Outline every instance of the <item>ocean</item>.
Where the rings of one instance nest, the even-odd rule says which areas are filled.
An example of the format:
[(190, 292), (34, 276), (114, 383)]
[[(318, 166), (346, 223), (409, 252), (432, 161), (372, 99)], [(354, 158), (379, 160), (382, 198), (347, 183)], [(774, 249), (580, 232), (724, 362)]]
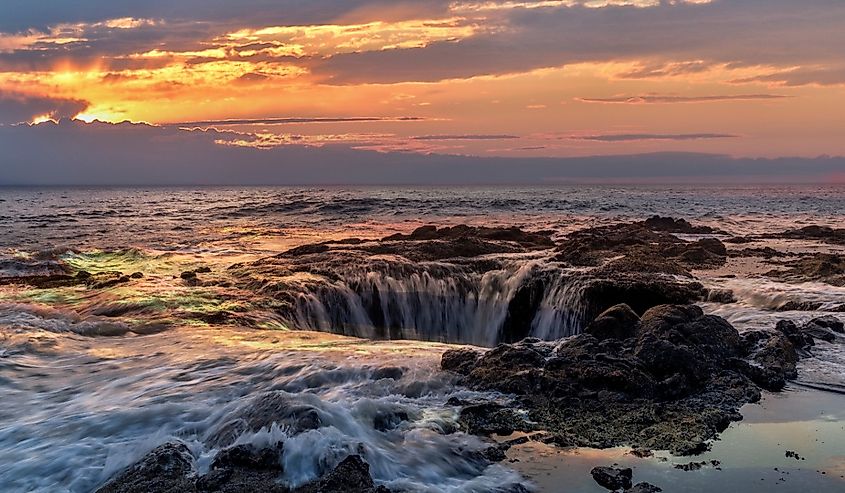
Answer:
[[(501, 341), (509, 303), (532, 276), (555, 275), (527, 329), (530, 336), (550, 340), (579, 333), (584, 325), (577, 286), (564, 282), (570, 267), (558, 265), (549, 251), (499, 255), (502, 267), (479, 275), (458, 262), (408, 262), (387, 270), (353, 263), (280, 272), (271, 284), (263, 276), (263, 260), (304, 245), (355, 238), (367, 241), (429, 225), (515, 226), (530, 231), (550, 231), (555, 240), (582, 228), (644, 219), (656, 215), (676, 217), (720, 230), (719, 236), (755, 237), (753, 246), (789, 252), (828, 252), (841, 255), (845, 248), (816, 241), (766, 237), (810, 225), (845, 226), (845, 188), (833, 186), (572, 186), (553, 187), (169, 188), (0, 188), (0, 396), (0, 490), (14, 492), (91, 492), (158, 445), (176, 437), (189, 445), (200, 472), (207, 471), (217, 449), (211, 439), (227, 417), (261, 392), (276, 391), (319, 410), (324, 426), (286, 439), (283, 483), (295, 487), (318, 477), (348, 454), (364, 451), (376, 482), (398, 490), (437, 492), (501, 491), (516, 485), (542, 489), (548, 470), (506, 461), (494, 465), (474, 460), (466, 451), (483, 451), (489, 444), (474, 435), (456, 432), (459, 409), (449, 400), (498, 399), (498, 394), (468, 390), (438, 368), (442, 352), (458, 343), (491, 348)], [(768, 328), (784, 318), (800, 323), (823, 314), (844, 317), (845, 287), (817, 281), (798, 282), (765, 275), (772, 267), (762, 259), (730, 258), (723, 268), (693, 272), (705, 288), (733, 291), (736, 303), (701, 302), (705, 312), (724, 317), (741, 331)], [(844, 437), (845, 351), (842, 344), (819, 344), (799, 366), (799, 378), (786, 392), (815, 411), (799, 419), (775, 400), (765, 426), (777, 421), (819, 424)], [(811, 462), (790, 479), (819, 491), (840, 491), (844, 484), (834, 466), (845, 454), (840, 445), (803, 443)], [(743, 485), (737, 475), (663, 470), (652, 464), (656, 479), (679, 474), (677, 491), (700, 491), (702, 476), (710, 484)], [(73, 276), (81, 271), (117, 282), (36, 287), (9, 280), (32, 276)], [(783, 452), (763, 462), (738, 457), (722, 467), (768, 478)], [(733, 448), (713, 450), (730, 457), (746, 438), (766, 435), (752, 424), (725, 433)], [(241, 435), (237, 443), (266, 443), (290, 430), (274, 427)], [(402, 425), (378, 428), (371, 424), (399, 413)], [(794, 427), (769, 432), (783, 438), (795, 433)], [(808, 469), (830, 469), (824, 478)], [(599, 491), (591, 482), (582, 491)], [(813, 398), (829, 407), (813, 407)]]

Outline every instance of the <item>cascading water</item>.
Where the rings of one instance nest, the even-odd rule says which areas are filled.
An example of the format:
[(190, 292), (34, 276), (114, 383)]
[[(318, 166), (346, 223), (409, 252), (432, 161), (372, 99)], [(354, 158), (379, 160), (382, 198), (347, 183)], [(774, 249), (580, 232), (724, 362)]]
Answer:
[(516, 259), (503, 262), (500, 268), (479, 272), (464, 265), (446, 264), (375, 263), (365, 268), (350, 267), (335, 279), (321, 278), (321, 282), (309, 282), (297, 298), (290, 322), (291, 326), (368, 338), (415, 339), (492, 346), (500, 342), (510, 342), (527, 336), (550, 340), (580, 332), (585, 312), (582, 299), (582, 286), (577, 279), (539, 259), (523, 260)]

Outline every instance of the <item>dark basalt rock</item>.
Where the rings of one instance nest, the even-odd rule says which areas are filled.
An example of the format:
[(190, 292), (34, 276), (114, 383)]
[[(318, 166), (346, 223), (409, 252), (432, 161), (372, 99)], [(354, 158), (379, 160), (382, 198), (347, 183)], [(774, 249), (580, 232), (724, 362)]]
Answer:
[(230, 493), (252, 491), (265, 491), (275, 493), (287, 493), (288, 489), (278, 482), (283, 472), (280, 459), (284, 444), (280, 441), (275, 447), (259, 448), (249, 445), (237, 445), (219, 452), (213, 461), (209, 473), (197, 479), (196, 483), (197, 489), (201, 492)]
[(459, 422), (464, 430), (471, 434), (484, 435), (496, 434), (503, 435), (509, 435), (517, 431), (533, 431), (533, 427), (528, 424), (512, 409), (496, 403), (484, 403), (466, 406), (462, 410), (459, 417)]
[(815, 302), (798, 301), (794, 300), (790, 300), (782, 304), (776, 308), (776, 311), (782, 312), (791, 311), (814, 311), (819, 309), (822, 305), (821, 303)]
[(786, 270), (775, 269), (767, 273), (767, 276), (795, 282), (803, 282), (814, 281), (821, 282), (836, 286), (845, 286), (845, 258), (839, 255), (821, 253), (803, 257), (797, 260), (791, 261), (785, 263)]
[(445, 352), (442, 356), (441, 361), (441, 367), (443, 370), (450, 371), (460, 374), (465, 375), (471, 372), (481, 355), (480, 351), (464, 348)]
[(182, 442), (172, 442), (157, 447), (138, 462), (99, 489), (96, 493), (189, 493), (197, 491), (193, 478), (195, 471), (193, 467), (193, 459), (187, 447)]
[(639, 325), (640, 319), (638, 315), (626, 304), (621, 304), (610, 308), (601, 314), (591, 323), (584, 330), (585, 333), (590, 334), (600, 340), (611, 338), (623, 340), (634, 336)]
[(586, 283), (583, 292), (583, 299), (586, 306), (586, 312), (589, 319), (614, 306), (621, 304), (626, 304), (636, 313), (641, 314), (653, 307), (666, 304), (686, 304), (704, 300), (707, 292), (699, 282), (684, 282), (653, 275), (635, 274), (620, 274), (611, 277), (594, 279)]
[(707, 293), (706, 301), (710, 302), (726, 304), (732, 304), (738, 301), (734, 295), (733, 291), (725, 289), (710, 289)]
[(368, 464), (358, 455), (350, 455), (345, 459), (331, 472), (320, 480), (295, 490), (294, 493), (389, 493), (388, 488), (381, 486), (376, 487), (370, 474)]
[(754, 257), (761, 257), (759, 258), (769, 259), (781, 257), (788, 257), (794, 255), (790, 253), (778, 251), (770, 247), (759, 247), (757, 248), (746, 248), (738, 250), (731, 250), (728, 252), (728, 256), (737, 258)]
[(310, 483), (294, 489), (284, 486), (281, 482), (283, 470), (279, 460), (283, 444), (264, 449), (257, 449), (247, 445), (239, 445), (223, 450), (216, 456), (208, 473), (198, 478), (192, 464), (193, 460), (186, 446), (178, 442), (165, 444), (153, 450), (138, 462), (100, 488), (96, 493), (236, 493), (255, 492), (280, 493), (391, 493), (386, 487), (376, 486), (369, 472), (369, 465), (358, 455), (350, 455), (323, 477)]
[(718, 232), (712, 228), (707, 226), (694, 226), (686, 220), (669, 217), (662, 217), (657, 215), (643, 221), (643, 225), (648, 228), (654, 231), (660, 231), (672, 233), (691, 234), (713, 234)]
[(594, 467), (591, 471), (591, 475), (598, 484), (607, 489), (613, 491), (624, 489), (626, 490), (632, 487), (632, 477), (633, 473), (631, 468), (618, 469), (611, 467)]
[[(496, 390), (518, 396), (513, 405), (528, 410), (529, 424), (517, 414), (506, 414), (508, 406), (475, 404), (469, 412), (476, 429), (538, 427), (551, 433), (550, 441), (556, 444), (605, 448), (625, 444), (652, 449), (665, 449), (681, 455), (699, 453), (707, 449), (707, 442), (741, 416), (738, 411), (743, 404), (760, 400), (760, 388), (779, 391), (787, 380), (796, 376), (795, 366), (798, 360), (795, 347), (784, 332), (762, 331), (741, 335), (723, 318), (704, 314), (700, 307), (693, 305), (663, 305), (647, 310), (640, 319), (625, 307), (616, 307), (592, 323), (588, 332), (552, 344), (528, 340), (496, 347), (461, 368), (463, 383), (474, 389)], [(468, 357), (448, 350), (444, 356), (445, 368), (459, 368), (454, 362)], [(796, 327), (794, 336), (806, 337)]]
[(556, 259), (576, 266), (600, 266), (607, 260), (623, 255), (622, 259), (613, 260), (606, 268), (621, 272), (660, 272), (676, 275), (690, 275), (687, 269), (694, 268), (710, 268), (722, 266), (726, 263), (727, 250), (721, 240), (710, 238), (693, 241), (685, 241), (672, 234), (674, 232), (697, 233), (714, 233), (712, 229), (705, 227), (695, 228), (685, 221), (668, 218), (654, 218), (650, 221), (618, 224), (587, 229), (573, 232), (558, 246)]
[(129, 276), (117, 271), (111, 272), (103, 272), (92, 274), (86, 271), (79, 271), (75, 275), (65, 274), (39, 275), (12, 277), (4, 277), (0, 278), (0, 285), (27, 285), (37, 289), (52, 289), (66, 287), (85, 286), (91, 289), (104, 289), (127, 283), (134, 279), (138, 279), (137, 273)]
[(822, 317), (818, 317), (813, 319), (805, 325), (805, 328), (812, 327), (820, 327), (841, 334), (845, 333), (845, 324), (838, 318), (834, 316), (826, 316)]
[(242, 434), (247, 431), (256, 432), (275, 424), (293, 434), (322, 427), (322, 421), (319, 413), (314, 407), (296, 401), (295, 397), (281, 392), (272, 392), (258, 396), (232, 416), (229, 420), (212, 432), (207, 442), (213, 446), (222, 447), (230, 445)]
[(768, 235), (768, 237), (781, 238), (811, 240), (816, 240), (832, 244), (845, 245), (845, 228), (836, 229), (827, 226), (811, 225), (796, 230), (792, 230), (773, 235)]
[(625, 490), (626, 493), (658, 493), (663, 491), (662, 489), (656, 486), (646, 482), (636, 483), (632, 488)]

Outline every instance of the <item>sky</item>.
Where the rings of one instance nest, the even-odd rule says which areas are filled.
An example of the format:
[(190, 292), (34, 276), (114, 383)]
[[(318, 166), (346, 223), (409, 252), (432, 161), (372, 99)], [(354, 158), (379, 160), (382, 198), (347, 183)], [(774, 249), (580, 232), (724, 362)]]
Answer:
[(0, 4), (0, 170), (0, 184), (123, 183), (393, 183), (615, 181), (845, 181), (845, 2), (838, 0), (299, 0), (3, 0)]

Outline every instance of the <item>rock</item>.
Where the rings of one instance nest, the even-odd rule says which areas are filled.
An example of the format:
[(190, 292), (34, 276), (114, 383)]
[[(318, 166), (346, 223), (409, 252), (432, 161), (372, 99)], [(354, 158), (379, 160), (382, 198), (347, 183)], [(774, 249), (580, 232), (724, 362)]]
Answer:
[(181, 443), (168, 443), (150, 452), (139, 462), (98, 490), (97, 493), (235, 493), (253, 492), (280, 493), (391, 493), (383, 486), (376, 487), (369, 471), (369, 466), (359, 455), (352, 455), (343, 460), (330, 472), (318, 480), (291, 490), (280, 482), (283, 472), (280, 460), (283, 444), (262, 449), (255, 448), (250, 445), (238, 445), (223, 450), (214, 458), (209, 472), (198, 478), (192, 464), (192, 458), (186, 446)]
[(636, 483), (632, 488), (625, 490), (625, 493), (658, 493), (663, 491), (662, 489), (656, 486), (646, 482)]
[(647, 222), (625, 223), (586, 229), (572, 233), (558, 246), (556, 259), (577, 266), (599, 266), (604, 259), (611, 259), (624, 255), (622, 259), (612, 261), (608, 268), (614, 268), (619, 272), (630, 272), (640, 268), (642, 272), (660, 272), (677, 275), (690, 275), (684, 268), (710, 268), (725, 265), (727, 250), (720, 240), (710, 238), (689, 242), (674, 236), (671, 232), (712, 231), (708, 228), (697, 229), (685, 221), (679, 221), (669, 218), (654, 218)]
[(821, 307), (821, 303), (791, 300), (779, 305), (775, 310), (781, 312), (790, 311), (813, 311), (817, 310)]
[(263, 469), (282, 469), (279, 460), (283, 450), (283, 443), (281, 442), (274, 448), (265, 448), (259, 449), (251, 445), (246, 444), (233, 446), (223, 450), (216, 455), (211, 465), (211, 469), (232, 468), (242, 468), (262, 470)]
[(142, 279), (144, 276), (145, 275), (141, 272), (135, 272), (128, 276), (132, 279)]
[(613, 491), (624, 489), (628, 489), (632, 487), (632, 469), (629, 468), (619, 469), (611, 467), (594, 467), (591, 471), (591, 475), (598, 484), (607, 489)]
[(271, 493), (288, 493), (288, 489), (279, 483), (283, 470), (280, 460), (284, 444), (280, 441), (275, 447), (257, 448), (251, 445), (236, 445), (219, 452), (212, 462), (210, 472), (196, 480), (197, 489), (201, 492), (232, 492), (260, 491)]
[(822, 340), (829, 343), (835, 342), (837, 338), (836, 334), (831, 330), (821, 325), (816, 324), (811, 321), (801, 328), (801, 332), (805, 335), (817, 340)]
[[(549, 442), (559, 445), (604, 448), (625, 444), (643, 448), (669, 450), (677, 454), (702, 453), (712, 439), (732, 422), (741, 419), (740, 406), (761, 399), (760, 388), (776, 391), (782, 389), (787, 379), (795, 378), (798, 355), (787, 334), (805, 340), (798, 327), (780, 327), (785, 331), (751, 331), (742, 335), (723, 318), (706, 314), (697, 305), (663, 305), (648, 309), (638, 321), (627, 308), (618, 307), (600, 317), (607, 329), (596, 324), (587, 332), (561, 340), (554, 344), (528, 339), (516, 344), (502, 344), (478, 357), (472, 355), (472, 370), (461, 381), (472, 389), (497, 391), (517, 396), (515, 403), (454, 403), (467, 406), (461, 414), (465, 429), (480, 433), (505, 433), (523, 426), (548, 430)], [(528, 410), (529, 423), (517, 411)], [(617, 322), (626, 319), (634, 326)], [(455, 354), (446, 360), (458, 360)]]
[(275, 424), (281, 428), (287, 430), (289, 434), (297, 434), (307, 430), (316, 429), (322, 426), (322, 420), (317, 409), (310, 405), (298, 402), (297, 397), (281, 392), (270, 392), (259, 396), (243, 407), (210, 434), (207, 443), (217, 447), (224, 447), (230, 445), (242, 434), (247, 431), (256, 432)]
[(522, 394), (529, 392), (538, 384), (539, 369), (545, 364), (545, 355), (532, 344), (502, 344), (484, 354), (467, 377), (472, 384), (482, 388), (499, 390), (503, 392)]
[(186, 445), (180, 442), (170, 442), (156, 448), (145, 456), (141, 460), (97, 490), (97, 493), (188, 493), (197, 491), (192, 477), (195, 473), (193, 466), (193, 459)]
[(373, 371), (372, 377), (374, 380), (387, 379), (400, 380), (404, 374), (405, 370), (406, 369), (398, 367), (383, 367), (377, 369)]
[(787, 262), (783, 265), (789, 269), (785, 270), (776, 269), (766, 273), (767, 276), (796, 282), (807, 282), (812, 281), (821, 282), (836, 286), (845, 286), (845, 258), (839, 255), (822, 253), (818, 253), (805, 256), (797, 260)]
[(845, 333), (845, 324), (838, 318), (834, 316), (825, 316), (819, 317), (813, 319), (804, 326), (806, 327), (815, 326), (827, 329), (840, 334)]
[(441, 358), (441, 368), (446, 371), (450, 371), (464, 375), (470, 374), (481, 355), (479, 351), (466, 348), (445, 351)]
[(712, 234), (716, 232), (714, 229), (706, 226), (693, 226), (687, 221), (683, 219), (677, 219), (670, 217), (662, 217), (656, 215), (644, 221), (644, 226), (655, 231), (662, 231), (671, 233), (694, 234)]
[(410, 419), (408, 413), (402, 408), (397, 407), (392, 409), (380, 409), (373, 418), (373, 427), (379, 431), (388, 431), (394, 429), (402, 423)]
[[(748, 349), (748, 359), (754, 363), (756, 367), (772, 372), (784, 379), (793, 379), (797, 377), (796, 365), (800, 359), (794, 343), (790, 340), (790, 336), (781, 331), (781, 333), (765, 331), (750, 331), (743, 334), (743, 338)], [(798, 337), (794, 339), (802, 344), (805, 339), (795, 332)], [(772, 390), (767, 387), (762, 387)]]
[(339, 464), (334, 470), (318, 481), (300, 488), (296, 489), (294, 493), (389, 493), (388, 489), (382, 486), (376, 487), (369, 471), (369, 465), (358, 455), (350, 455)]
[(602, 313), (584, 329), (584, 332), (592, 335), (598, 339), (602, 340), (610, 338), (623, 340), (636, 335), (640, 320), (639, 316), (626, 304), (621, 304), (610, 308)]
[(187, 281), (189, 280), (193, 280), (197, 278), (197, 273), (194, 271), (185, 271), (180, 274), (180, 278)]
[(794, 322), (790, 320), (781, 320), (777, 322), (775, 329), (779, 332), (786, 336), (790, 343), (794, 346), (796, 350), (806, 350), (814, 345), (814, 341), (812, 337), (802, 332)]
[(769, 235), (770, 237), (795, 239), (816, 240), (828, 243), (841, 245), (845, 244), (845, 229), (842, 228), (836, 229), (826, 226), (812, 225), (795, 230), (791, 230), (780, 234), (773, 235)]
[(707, 301), (710, 302), (726, 304), (732, 304), (738, 302), (732, 290), (724, 289), (710, 289), (707, 293)]
[(609, 277), (587, 281), (582, 294), (587, 314), (595, 316), (618, 304), (626, 304), (636, 313), (641, 314), (653, 307), (666, 304), (683, 304), (692, 303), (702, 300), (706, 294), (702, 284), (695, 282), (684, 282), (659, 276), (636, 274), (619, 274)]
[(521, 416), (512, 409), (496, 403), (483, 403), (466, 406), (462, 409), (459, 418), (459, 423), (468, 433), (480, 435), (488, 435), (492, 434), (509, 435), (517, 431), (533, 431), (533, 427), (528, 424)]

